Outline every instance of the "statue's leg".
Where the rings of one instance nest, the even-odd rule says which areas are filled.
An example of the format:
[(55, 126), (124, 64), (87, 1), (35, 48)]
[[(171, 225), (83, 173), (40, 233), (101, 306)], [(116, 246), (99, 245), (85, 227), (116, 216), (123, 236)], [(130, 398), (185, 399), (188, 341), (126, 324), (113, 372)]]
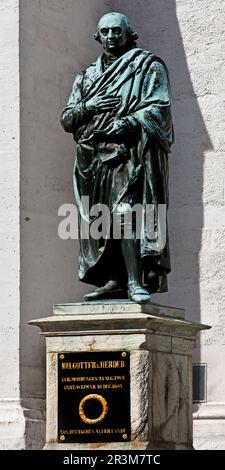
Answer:
[(140, 303), (146, 302), (150, 301), (151, 296), (148, 292), (142, 285), (142, 272), (140, 250), (140, 242), (136, 235), (136, 228), (134, 225), (132, 217), (132, 211), (127, 204), (120, 204), (119, 212), (121, 216), (122, 215), (120, 223), (121, 223), (121, 248), (125, 263), (127, 271), (128, 281), (128, 295), (131, 300)]
[(138, 240), (132, 239), (121, 239), (121, 247), (125, 262), (127, 270), (128, 278), (128, 295), (131, 300), (138, 303), (141, 303), (150, 301), (151, 297), (147, 290), (142, 286), (142, 278), (141, 280), (142, 275), (140, 253), (140, 244)]
[(140, 258), (140, 245), (139, 240), (134, 239), (136, 238), (130, 239), (126, 239), (122, 238), (121, 241), (121, 246), (122, 252), (125, 262), (128, 275), (128, 286), (135, 284), (141, 285), (142, 283), (141, 261)]

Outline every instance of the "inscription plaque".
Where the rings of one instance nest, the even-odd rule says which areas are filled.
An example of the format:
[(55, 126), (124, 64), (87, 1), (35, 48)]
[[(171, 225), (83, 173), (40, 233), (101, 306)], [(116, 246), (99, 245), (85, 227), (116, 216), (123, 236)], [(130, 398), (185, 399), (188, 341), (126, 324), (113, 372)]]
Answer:
[(130, 353), (125, 351), (93, 352), (58, 353), (58, 439), (60, 443), (72, 442), (76, 443), (95, 442), (110, 442), (121, 441), (126, 442), (130, 440)]

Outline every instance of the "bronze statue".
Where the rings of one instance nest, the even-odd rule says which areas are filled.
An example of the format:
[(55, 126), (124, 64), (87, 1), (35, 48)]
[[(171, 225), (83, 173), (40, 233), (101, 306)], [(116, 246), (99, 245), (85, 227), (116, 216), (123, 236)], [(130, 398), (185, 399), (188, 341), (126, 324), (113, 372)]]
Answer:
[[(76, 76), (68, 103), (61, 115), (61, 122), (66, 132), (72, 133), (77, 144), (77, 156), (74, 172), (74, 190), (76, 203), (80, 213), (80, 235), (79, 280), (99, 287), (93, 292), (85, 296), (86, 300), (95, 300), (107, 298), (126, 298), (139, 303), (150, 301), (150, 293), (167, 291), (167, 275), (170, 271), (170, 261), (167, 226), (165, 244), (160, 247), (149, 235), (144, 217), (142, 221), (142, 237), (138, 237), (135, 224), (129, 221), (132, 237), (124, 237), (127, 228), (126, 215), (136, 204), (140, 204), (144, 215), (147, 205), (153, 205), (158, 210), (159, 204), (168, 207), (168, 156), (173, 139), (170, 92), (167, 68), (160, 58), (147, 51), (136, 47), (137, 33), (133, 31), (127, 17), (118, 13), (108, 13), (100, 19), (94, 38), (103, 45), (103, 54), (83, 72)], [(88, 196), (90, 205), (104, 204), (110, 209), (109, 237), (82, 237), (81, 222), (84, 212), (82, 196)], [(121, 239), (113, 239), (111, 226), (113, 215), (121, 220)], [(90, 215), (87, 222), (91, 225), (96, 219), (96, 215)], [(156, 217), (156, 230), (159, 234), (161, 229)]]

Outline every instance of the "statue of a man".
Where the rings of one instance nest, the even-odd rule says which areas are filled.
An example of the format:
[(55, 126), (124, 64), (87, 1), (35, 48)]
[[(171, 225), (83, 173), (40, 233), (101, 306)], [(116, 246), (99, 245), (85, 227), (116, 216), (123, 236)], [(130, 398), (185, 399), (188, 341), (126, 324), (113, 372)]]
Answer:
[[(76, 76), (68, 103), (61, 115), (61, 122), (66, 132), (72, 133), (77, 144), (77, 156), (74, 172), (74, 192), (80, 218), (80, 234), (79, 280), (97, 286), (95, 291), (85, 296), (86, 300), (94, 300), (106, 298), (126, 298), (139, 303), (150, 301), (150, 293), (167, 291), (167, 274), (170, 270), (170, 262), (167, 226), (165, 230), (165, 243), (157, 243), (162, 228), (158, 215), (160, 206), (168, 207), (168, 156), (173, 139), (173, 131), (170, 107), (171, 105), (168, 72), (162, 60), (151, 53), (136, 47), (137, 33), (133, 31), (127, 17), (118, 13), (108, 13), (101, 18), (98, 24), (95, 39), (102, 44), (104, 50), (102, 55), (83, 72)], [(81, 227), (85, 211), (82, 200), (84, 196), (88, 197), (90, 206), (105, 204), (109, 209), (110, 215), (108, 236), (97, 238), (91, 236), (83, 238)], [(156, 239), (149, 234), (145, 216), (147, 208), (153, 205), (155, 209), (154, 224), (157, 234)], [(142, 208), (141, 237), (137, 235), (137, 226), (129, 216), (136, 204)], [(121, 239), (112, 238), (112, 220), (119, 219), (121, 224)], [(87, 218), (89, 226), (96, 220), (96, 214)], [(129, 227), (131, 236), (124, 235)], [(166, 221), (166, 216), (164, 211), (164, 226)]]

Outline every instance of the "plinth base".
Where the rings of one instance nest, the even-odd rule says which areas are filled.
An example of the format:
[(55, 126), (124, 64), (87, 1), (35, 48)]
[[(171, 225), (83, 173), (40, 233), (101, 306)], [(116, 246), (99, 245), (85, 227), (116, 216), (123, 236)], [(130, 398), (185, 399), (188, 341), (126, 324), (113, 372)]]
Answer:
[[(54, 316), (28, 322), (33, 325), (39, 326), (46, 338), (47, 350), (47, 432), (45, 449), (70, 450), (99, 450), (188, 449), (192, 449), (192, 354), (197, 333), (208, 326), (184, 321), (184, 310), (151, 303), (141, 305), (126, 301), (118, 302), (107, 301), (103, 303), (97, 302), (58, 305), (54, 306)], [(68, 353), (86, 353), (90, 362), (91, 353), (121, 351), (130, 356), (130, 416), (127, 425), (131, 430), (130, 442), (90, 442), (82, 443), (75, 437), (82, 432), (75, 429), (80, 418), (72, 407), (71, 411), (74, 415), (73, 430), (66, 431), (62, 438), (67, 440), (69, 435), (70, 442), (59, 442), (58, 409), (60, 413), (58, 370), (59, 357), (63, 358)], [(66, 363), (65, 368), (71, 368), (70, 381), (76, 381), (76, 363)], [(84, 391), (84, 395), (90, 392)], [(95, 424), (91, 427), (95, 429)]]

